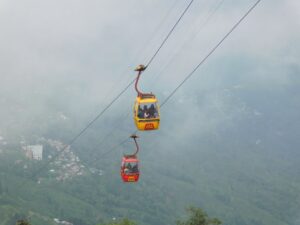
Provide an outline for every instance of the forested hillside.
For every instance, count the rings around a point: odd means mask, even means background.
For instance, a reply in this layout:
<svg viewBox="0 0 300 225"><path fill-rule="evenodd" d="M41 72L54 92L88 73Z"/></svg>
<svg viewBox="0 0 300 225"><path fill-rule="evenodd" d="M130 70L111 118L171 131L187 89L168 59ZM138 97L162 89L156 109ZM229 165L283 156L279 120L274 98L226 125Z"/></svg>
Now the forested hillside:
<svg viewBox="0 0 300 225"><path fill-rule="evenodd" d="M42 166L46 161L39 162L26 159L19 144L13 142L2 146L1 161L1 212L2 224L10 224L11 219L31 215L33 225L41 221L45 224L53 224L53 218L59 218L77 224L90 225L116 218L129 218L141 224L173 224L189 205L195 205L204 209L211 215L219 218L226 224L238 225L243 224L297 224L297 209L299 209L299 197L300 183L298 174L300 170L299 163L298 141L295 137L297 134L299 102L294 98L288 98L290 93L282 92L280 96L284 101L272 93L262 95L258 92L249 96L248 91L233 90L230 97L223 95L226 100L223 107L226 111L226 101L236 101L236 107L227 112L228 117L217 124L213 124L211 128L214 132L202 134L203 130L200 119L197 127L192 129L184 128L185 132L176 138L177 133L167 131L176 130L177 123L171 121L179 121L188 128L193 123L195 112L185 112L185 119L179 114L171 114L163 122L164 129L158 132L158 137L153 132L146 134L141 142L141 180L136 184L124 184L119 177L120 156L134 149L133 143L128 142L106 155L101 155L109 148L98 145L98 137L101 132L96 125L89 133L89 138L83 138L73 149L86 167L84 175L58 182L50 172L51 165L35 178L31 177L32 173ZM207 102L205 95L199 95L198 101L191 103L200 111ZM215 111L210 117L220 116L225 111ZM98 169L102 173L91 173L89 168ZM116 129L110 138L117 136L120 131ZM49 132L49 138L53 138L58 134ZM297 89L291 90L295 96L299 94ZM188 105L174 105L174 107L191 107ZM28 164L28 169L24 169L24 164ZM39 137L36 142L43 143ZM277 107L278 101L282 107ZM285 112L288 107L289 115ZM296 121L292 125L289 121ZM38 177L41 182L37 182Z"/></svg>

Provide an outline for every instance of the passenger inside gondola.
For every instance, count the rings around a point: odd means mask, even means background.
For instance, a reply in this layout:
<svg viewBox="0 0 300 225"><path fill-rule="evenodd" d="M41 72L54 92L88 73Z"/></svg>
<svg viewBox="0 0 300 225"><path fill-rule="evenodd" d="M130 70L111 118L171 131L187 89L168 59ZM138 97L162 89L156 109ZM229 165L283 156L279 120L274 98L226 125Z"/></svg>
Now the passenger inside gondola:
<svg viewBox="0 0 300 225"><path fill-rule="evenodd" d="M138 173L138 164L135 162L129 162L125 163L125 168L124 170L125 174Z"/></svg>
<svg viewBox="0 0 300 225"><path fill-rule="evenodd" d="M144 113L144 118L149 118L149 113L147 105L144 105L143 111Z"/></svg>
<svg viewBox="0 0 300 225"><path fill-rule="evenodd" d="M139 172L138 167L138 165L136 163L134 166L133 164L132 171L134 173L138 173Z"/></svg>
<svg viewBox="0 0 300 225"><path fill-rule="evenodd" d="M157 104L140 104L138 107L138 113L137 111L138 118L143 119L154 118L158 118L158 111L156 105Z"/></svg>
<svg viewBox="0 0 300 225"><path fill-rule="evenodd" d="M138 117L140 118L144 118L144 114L142 109L140 105L138 107Z"/></svg>

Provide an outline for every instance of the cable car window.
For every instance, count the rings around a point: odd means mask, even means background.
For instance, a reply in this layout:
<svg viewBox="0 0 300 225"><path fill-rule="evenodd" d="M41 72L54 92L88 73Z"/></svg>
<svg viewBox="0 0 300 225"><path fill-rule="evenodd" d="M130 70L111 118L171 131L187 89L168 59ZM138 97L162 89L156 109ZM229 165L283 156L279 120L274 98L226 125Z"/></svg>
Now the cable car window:
<svg viewBox="0 0 300 225"><path fill-rule="evenodd" d="M126 164L125 162L125 167L124 172L128 174L129 173L138 173L139 169L138 171L138 163L136 162L127 162Z"/></svg>
<svg viewBox="0 0 300 225"><path fill-rule="evenodd" d="M154 103L143 103L138 106L138 117L144 119L153 118L157 118L159 117L157 107L158 106Z"/></svg>

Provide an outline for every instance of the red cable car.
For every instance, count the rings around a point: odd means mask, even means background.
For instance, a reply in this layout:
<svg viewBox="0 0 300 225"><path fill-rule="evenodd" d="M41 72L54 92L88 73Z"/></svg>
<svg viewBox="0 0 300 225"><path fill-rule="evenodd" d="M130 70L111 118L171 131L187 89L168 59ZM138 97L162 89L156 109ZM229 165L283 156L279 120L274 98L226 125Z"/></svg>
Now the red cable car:
<svg viewBox="0 0 300 225"><path fill-rule="evenodd" d="M124 155L122 159L120 174L124 182L137 182L139 178L140 173L139 172L139 161L137 157L137 154L139 150L139 147L136 140L137 136L136 135L132 135L131 138L133 138L135 142L136 147L136 151L134 154L130 155Z"/></svg>
<svg viewBox="0 0 300 225"><path fill-rule="evenodd" d="M124 182L137 182L139 178L139 170L138 165L139 161L136 156L131 156L125 155L122 159L121 172L121 176Z"/></svg>

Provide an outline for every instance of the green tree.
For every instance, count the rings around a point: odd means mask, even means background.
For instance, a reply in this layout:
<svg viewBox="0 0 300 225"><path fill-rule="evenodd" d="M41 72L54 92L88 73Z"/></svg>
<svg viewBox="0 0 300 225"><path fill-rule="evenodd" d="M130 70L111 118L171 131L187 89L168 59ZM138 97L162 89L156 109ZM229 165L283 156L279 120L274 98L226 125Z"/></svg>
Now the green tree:
<svg viewBox="0 0 300 225"><path fill-rule="evenodd" d="M114 222L102 224L98 224L101 225L136 225L136 223L130 220L125 218L125 219L122 220L118 222Z"/></svg>
<svg viewBox="0 0 300 225"><path fill-rule="evenodd" d="M18 220L16 223L16 225L30 225L30 223L28 221L24 220Z"/></svg>
<svg viewBox="0 0 300 225"><path fill-rule="evenodd" d="M222 222L216 218L209 218L208 216L202 209L191 206L191 207L188 208L187 211L190 215L190 217L185 221L180 221L180 220L175 223L178 225L218 225L222 224Z"/></svg>

